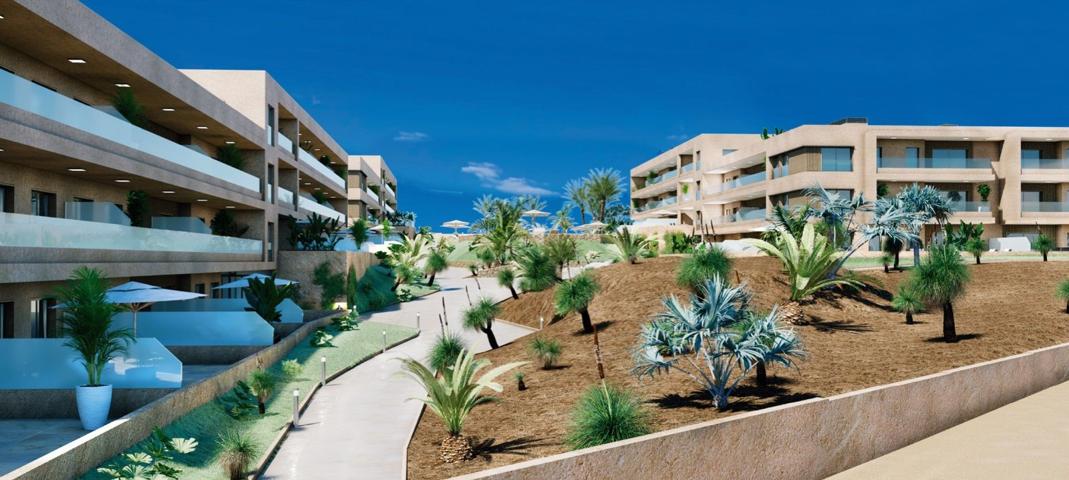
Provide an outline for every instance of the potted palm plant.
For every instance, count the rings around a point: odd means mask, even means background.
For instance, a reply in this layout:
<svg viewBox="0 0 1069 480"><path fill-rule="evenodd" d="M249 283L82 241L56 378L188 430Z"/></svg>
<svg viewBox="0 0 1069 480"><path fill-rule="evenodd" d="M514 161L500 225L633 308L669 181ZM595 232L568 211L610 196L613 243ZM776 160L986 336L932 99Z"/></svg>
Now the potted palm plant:
<svg viewBox="0 0 1069 480"><path fill-rule="evenodd" d="M103 384L102 377L104 369L111 360L126 353L128 345L135 339L130 330L125 328L112 328L112 317L123 309L121 305L108 302L106 297L107 283L100 270L82 267L75 271L67 285L56 292L64 305L60 319L67 341L63 344L78 353L87 374L87 384L76 387L76 401L79 414L84 430L94 430L107 422L112 396L112 386Z"/></svg>

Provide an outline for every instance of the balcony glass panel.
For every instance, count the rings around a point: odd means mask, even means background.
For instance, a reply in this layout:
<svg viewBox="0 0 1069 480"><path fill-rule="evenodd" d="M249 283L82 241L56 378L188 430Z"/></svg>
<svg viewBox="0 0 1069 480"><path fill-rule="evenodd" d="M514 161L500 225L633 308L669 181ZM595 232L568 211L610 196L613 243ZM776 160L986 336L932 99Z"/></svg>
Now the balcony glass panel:
<svg viewBox="0 0 1069 480"><path fill-rule="evenodd" d="M9 213L0 213L0 247L23 247L145 251L246 254L260 255L262 247L261 241L196 233L129 226Z"/></svg>
<svg viewBox="0 0 1069 480"><path fill-rule="evenodd" d="M1069 159L1064 158L1058 159L1023 158L1022 159L1022 169L1069 169Z"/></svg>
<svg viewBox="0 0 1069 480"><path fill-rule="evenodd" d="M662 182L669 179L674 178L679 175L677 170L673 169L652 178L653 179L647 178L646 185L648 187Z"/></svg>
<svg viewBox="0 0 1069 480"><path fill-rule="evenodd" d="M192 169L256 192L260 191L260 180L254 176L131 124L126 121L35 84L3 70L0 70L0 101L12 106L154 156L182 167Z"/></svg>
<svg viewBox="0 0 1069 480"><path fill-rule="evenodd" d="M305 198L300 201L299 208L329 218L335 218L341 221L345 221L345 214L342 213L335 210L329 206L318 203L313 199Z"/></svg>
<svg viewBox="0 0 1069 480"><path fill-rule="evenodd" d="M323 175L338 186L344 189L345 185L344 180L333 172L331 169L324 165L316 158L311 154L299 147L298 152L298 157L300 161L306 164Z"/></svg>
<svg viewBox="0 0 1069 480"><path fill-rule="evenodd" d="M0 339L0 390L23 389L70 389L86 383L86 374L78 353L64 345L66 338L40 339ZM102 382L117 388L180 388L182 384L182 363L156 339L141 337L129 345L126 353L112 360L104 367Z"/></svg>
<svg viewBox="0 0 1069 480"><path fill-rule="evenodd" d="M1037 201L1022 201L1022 212L1029 212L1060 213L1069 212L1069 202Z"/></svg>
<svg viewBox="0 0 1069 480"><path fill-rule="evenodd" d="M966 213L969 212L991 212L990 202L980 201L955 201L951 200L949 203L952 209L956 212Z"/></svg>
<svg viewBox="0 0 1069 480"><path fill-rule="evenodd" d="M661 200L653 201L648 202L641 206L635 208L635 212L642 212L659 208L674 205L678 202L678 197L668 197Z"/></svg>
<svg viewBox="0 0 1069 480"><path fill-rule="evenodd" d="M765 181L767 177L766 172L762 171L742 176L716 186L711 187L710 193L717 193Z"/></svg>
<svg viewBox="0 0 1069 480"><path fill-rule="evenodd" d="M713 222L719 224L759 220L765 220L767 212L765 208L743 208L733 214L720 217Z"/></svg>
<svg viewBox="0 0 1069 480"><path fill-rule="evenodd" d="M106 223L129 226L131 222L128 216L115 204L108 202L92 202L66 202L64 216L66 219Z"/></svg>
<svg viewBox="0 0 1069 480"><path fill-rule="evenodd" d="M909 168L932 169L989 169L991 166L991 160L987 158L908 158L883 157L878 159L878 168Z"/></svg>
<svg viewBox="0 0 1069 480"><path fill-rule="evenodd" d="M292 192L286 189L280 187L278 190L278 199L280 204L284 204L288 206L295 206L294 201L294 196Z"/></svg>
<svg viewBox="0 0 1069 480"><path fill-rule="evenodd" d="M366 193L375 201L381 203L379 195L371 189L369 187L367 190L366 188Z"/></svg>
<svg viewBox="0 0 1069 480"><path fill-rule="evenodd" d="M153 229L179 231L211 235L211 229L201 219L193 217L165 217L157 216L152 218L151 225Z"/></svg>
<svg viewBox="0 0 1069 480"><path fill-rule="evenodd" d="M288 152L292 153L293 149L293 142L286 136L279 132L277 136L278 140L278 146L282 149Z"/></svg>

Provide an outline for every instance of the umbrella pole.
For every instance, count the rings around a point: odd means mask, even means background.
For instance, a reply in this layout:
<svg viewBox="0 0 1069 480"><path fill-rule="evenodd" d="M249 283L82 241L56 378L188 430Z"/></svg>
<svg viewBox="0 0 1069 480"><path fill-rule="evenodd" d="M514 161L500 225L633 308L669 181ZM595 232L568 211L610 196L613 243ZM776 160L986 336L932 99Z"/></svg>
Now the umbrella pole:
<svg viewBox="0 0 1069 480"><path fill-rule="evenodd" d="M133 335L136 339L137 335L137 315L138 311L136 308L132 310L133 319L132 324Z"/></svg>

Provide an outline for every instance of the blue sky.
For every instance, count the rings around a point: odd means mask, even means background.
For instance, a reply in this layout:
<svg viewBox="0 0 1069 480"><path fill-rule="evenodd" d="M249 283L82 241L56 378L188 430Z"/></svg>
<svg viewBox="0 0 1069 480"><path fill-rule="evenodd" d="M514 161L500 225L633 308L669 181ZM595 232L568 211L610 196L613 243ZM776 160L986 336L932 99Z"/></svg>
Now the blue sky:
<svg viewBox="0 0 1069 480"><path fill-rule="evenodd" d="M417 212L419 224L437 225L451 218L472 219L471 200L483 194L542 193L555 210L562 184L596 167L627 169L690 136L703 132L742 133L831 121L846 116L866 116L875 124L1068 125L1065 38L1058 22L1067 18L1069 5L967 2L734 2L718 6L714 2L438 1L137 1L90 0L85 3L179 68L267 69L350 153L383 154L399 178L399 208Z"/></svg>

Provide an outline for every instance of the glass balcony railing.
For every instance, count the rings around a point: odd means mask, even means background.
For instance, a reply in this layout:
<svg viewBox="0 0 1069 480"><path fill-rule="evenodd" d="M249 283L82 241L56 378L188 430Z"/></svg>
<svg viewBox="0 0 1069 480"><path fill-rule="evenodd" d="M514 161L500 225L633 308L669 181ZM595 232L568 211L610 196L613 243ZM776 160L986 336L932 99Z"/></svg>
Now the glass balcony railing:
<svg viewBox="0 0 1069 480"><path fill-rule="evenodd" d="M1022 204L1022 212L1058 213L1064 213L1069 212L1069 202L1037 201L1024 201Z"/></svg>
<svg viewBox="0 0 1069 480"><path fill-rule="evenodd" d="M674 205L678 203L678 197L668 197L661 200L647 202L643 205L635 208L635 212L643 212L655 209Z"/></svg>
<svg viewBox="0 0 1069 480"><path fill-rule="evenodd" d="M119 144L144 152L184 168L188 168L256 192L260 192L260 182L257 177L229 166L203 154L131 124L124 120L40 86L0 69L0 101L14 107L52 120Z"/></svg>
<svg viewBox="0 0 1069 480"><path fill-rule="evenodd" d="M396 198L396 194L393 188L391 188L389 184L383 184L383 187L385 191L389 192L391 196Z"/></svg>
<svg viewBox="0 0 1069 480"><path fill-rule="evenodd" d="M1069 159L1064 158L1056 159L1046 159L1024 158L1021 161L1022 165L1022 169L1065 169L1069 170Z"/></svg>
<svg viewBox="0 0 1069 480"><path fill-rule="evenodd" d="M983 212L990 213L991 211L990 203L983 201L956 201L950 200L949 204L954 211L959 213L978 212Z"/></svg>
<svg viewBox="0 0 1069 480"><path fill-rule="evenodd" d="M878 159L878 168L910 168L933 169L989 169L992 161L988 158L900 158L882 157Z"/></svg>
<svg viewBox="0 0 1069 480"><path fill-rule="evenodd" d="M288 152L293 153L293 143L291 139L279 132L277 136L278 147Z"/></svg>
<svg viewBox="0 0 1069 480"><path fill-rule="evenodd" d="M153 229L180 231L210 235L212 230L201 219L193 217L152 217L151 225Z"/></svg>
<svg viewBox="0 0 1069 480"><path fill-rule="evenodd" d="M279 203L284 204L288 206L296 206L294 203L294 196L292 192L286 189L280 187L278 190L278 199Z"/></svg>
<svg viewBox="0 0 1069 480"><path fill-rule="evenodd" d="M64 216L66 219L92 222L97 222L128 226L131 225L130 219L116 204L108 202L84 201L82 202L66 202Z"/></svg>
<svg viewBox="0 0 1069 480"><path fill-rule="evenodd" d="M345 214L342 213L335 210L329 206L321 204L312 199L304 198L299 202L299 208L328 218L335 218L343 222L345 221Z"/></svg>
<svg viewBox="0 0 1069 480"><path fill-rule="evenodd" d="M9 213L0 213L0 247L22 247L145 251L162 252L221 253L260 255L262 248L262 242L257 240L178 231L120 225L113 224Z"/></svg>
<svg viewBox="0 0 1069 480"><path fill-rule="evenodd" d="M700 163L696 162L692 162L692 163L682 166L680 170L682 174L688 173L700 168Z"/></svg>
<svg viewBox="0 0 1069 480"><path fill-rule="evenodd" d="M767 212L765 208L743 208L733 214L723 216L713 220L714 224L736 223L741 222L759 220L763 220L766 218Z"/></svg>
<svg viewBox="0 0 1069 480"><path fill-rule="evenodd" d="M302 148L298 148L298 157L300 161L306 164L323 175L339 187L345 189L345 181L311 154L306 151Z"/></svg>
<svg viewBox="0 0 1069 480"><path fill-rule="evenodd" d="M678 171L673 169L652 178L647 178L646 182L645 187L649 187L657 184L669 179L674 178L678 176Z"/></svg>
<svg viewBox="0 0 1069 480"><path fill-rule="evenodd" d="M371 189L369 188L365 190L368 195L369 196L374 200L377 202L381 203L379 195Z"/></svg>
<svg viewBox="0 0 1069 480"><path fill-rule="evenodd" d="M742 176L710 188L710 193L719 193L733 189L761 182L766 180L767 176L765 171L755 173Z"/></svg>

